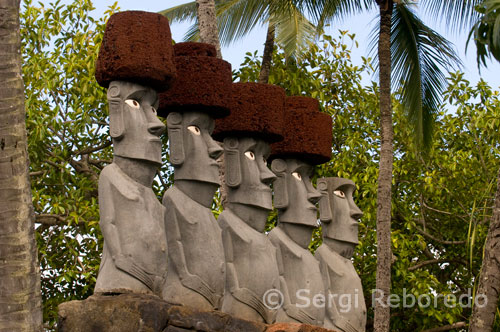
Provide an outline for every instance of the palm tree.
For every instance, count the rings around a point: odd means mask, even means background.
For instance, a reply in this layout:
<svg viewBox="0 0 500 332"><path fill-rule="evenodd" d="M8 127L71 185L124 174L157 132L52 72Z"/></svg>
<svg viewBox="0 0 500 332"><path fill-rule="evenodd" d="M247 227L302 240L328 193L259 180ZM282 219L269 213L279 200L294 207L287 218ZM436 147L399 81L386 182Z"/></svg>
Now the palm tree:
<svg viewBox="0 0 500 332"><path fill-rule="evenodd" d="M0 287L0 331L41 331L42 321L39 266L34 231L34 216L28 170L28 160L24 102L24 88L21 73L21 47L19 13L20 1L10 1L0 0L0 45L2 45L0 53L0 129Z"/></svg>
<svg viewBox="0 0 500 332"><path fill-rule="evenodd" d="M480 305L475 305L472 312L469 328L469 332L487 332L492 331L497 310L497 305L500 294L500 211L500 169L497 178L497 188L492 218L490 224L486 241L484 247L484 256L481 268L476 294L486 295L487 302ZM477 48L477 56L478 68L482 65L486 67L486 59L491 55L500 63L500 0L486 0L482 5L477 8L482 15L471 31L469 38L473 35Z"/></svg>
<svg viewBox="0 0 500 332"><path fill-rule="evenodd" d="M200 33L200 38L201 42L207 43L215 46L218 58L222 58L218 31L216 17L215 4L214 0L196 0L197 13L198 25Z"/></svg>

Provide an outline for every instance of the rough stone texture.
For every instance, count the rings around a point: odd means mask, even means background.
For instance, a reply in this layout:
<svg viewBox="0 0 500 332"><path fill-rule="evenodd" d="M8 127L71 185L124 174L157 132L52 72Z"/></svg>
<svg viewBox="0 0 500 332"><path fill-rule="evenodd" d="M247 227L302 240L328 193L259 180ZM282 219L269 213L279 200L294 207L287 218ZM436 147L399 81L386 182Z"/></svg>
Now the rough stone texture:
<svg viewBox="0 0 500 332"><path fill-rule="evenodd" d="M271 325L239 319L218 311L200 311L186 307L169 304L156 296L130 293L113 296L104 296L94 295L83 301L72 301L64 303L59 306L58 332L65 332L149 332L216 331L253 332L326 332L331 331L320 327L301 324L291 324L283 323Z"/></svg>
<svg viewBox="0 0 500 332"><path fill-rule="evenodd" d="M216 49L213 45L205 43L185 42L175 44L174 48L174 52L175 56L201 56L216 57Z"/></svg>
<svg viewBox="0 0 500 332"><path fill-rule="evenodd" d="M96 66L95 76L98 83L102 86L107 88L110 82L114 80L128 81L152 87L159 91L167 89L175 75L175 68L171 35L168 19L161 14L139 11L126 11L112 15L107 23Z"/></svg>
<svg viewBox="0 0 500 332"><path fill-rule="evenodd" d="M278 323L268 327L265 332L325 332L332 331L334 330L329 330L319 327L310 325L294 323Z"/></svg>
<svg viewBox="0 0 500 332"><path fill-rule="evenodd" d="M160 95L160 104L158 110L158 115L165 116L171 112L195 111L208 113L213 118L219 118L227 116L230 111L230 95L232 80L231 65L226 61L216 58L213 52L213 47L207 44L195 43L181 43L174 45L175 58L175 62L177 70L177 78L171 88Z"/></svg>
<svg viewBox="0 0 500 332"><path fill-rule="evenodd" d="M217 120L214 131L212 135L215 139L221 141L226 137L249 137L258 138L270 143L281 141L283 139L284 119L285 91L280 87L268 84L254 83L234 83L232 86L232 94L231 115L223 119Z"/></svg>
<svg viewBox="0 0 500 332"><path fill-rule="evenodd" d="M314 165L325 163L331 159L332 127L332 121L329 115L319 112L319 104L317 100L312 98L292 96L286 98L285 124L284 141L272 144L272 152L269 159L282 158L280 159L294 158L302 160Z"/></svg>

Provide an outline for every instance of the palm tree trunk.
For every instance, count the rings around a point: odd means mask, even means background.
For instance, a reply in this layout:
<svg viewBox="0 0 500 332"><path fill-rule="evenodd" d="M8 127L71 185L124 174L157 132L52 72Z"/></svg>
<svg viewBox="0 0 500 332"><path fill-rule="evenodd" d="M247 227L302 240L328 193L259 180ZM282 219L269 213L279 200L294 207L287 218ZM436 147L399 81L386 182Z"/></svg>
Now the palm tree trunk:
<svg viewBox="0 0 500 332"><path fill-rule="evenodd" d="M275 33L275 26L270 22L269 22L266 39L265 45L263 53L263 57L259 77L259 83L268 83L271 64L274 47Z"/></svg>
<svg viewBox="0 0 500 332"><path fill-rule="evenodd" d="M34 217L28 170L27 140L25 123L24 88L21 73L21 53L19 11L21 0L0 0L0 165L0 331L41 331L42 320L39 267L34 232Z"/></svg>
<svg viewBox="0 0 500 332"><path fill-rule="evenodd" d="M374 332L389 332L390 322L390 309L386 298L390 295L391 277L391 195L392 178L393 156L393 138L392 115L391 92L391 51L390 47L391 27L391 21L393 6L393 0L382 0L378 2L380 10L380 27L378 53L379 59L380 108L381 134L381 144L377 198L377 266L376 279L377 297L381 294L382 300L375 303L374 322Z"/></svg>
<svg viewBox="0 0 500 332"><path fill-rule="evenodd" d="M469 332L487 332L492 331L498 304L500 288L500 172L499 170L497 182L497 189L495 198L493 214L486 241L484 250L484 254L476 296L469 327ZM483 295L486 299L485 303Z"/></svg>
<svg viewBox="0 0 500 332"><path fill-rule="evenodd" d="M215 0L196 0L197 8L197 14L200 33L200 42L207 43L216 46L217 56L218 58L222 58L217 24L215 4Z"/></svg>

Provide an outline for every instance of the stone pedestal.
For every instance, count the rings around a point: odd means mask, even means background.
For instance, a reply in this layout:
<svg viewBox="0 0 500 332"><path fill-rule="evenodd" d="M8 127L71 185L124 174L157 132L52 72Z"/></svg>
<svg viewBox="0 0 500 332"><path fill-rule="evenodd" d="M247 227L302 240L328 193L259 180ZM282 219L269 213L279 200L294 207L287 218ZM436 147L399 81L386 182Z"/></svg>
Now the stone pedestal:
<svg viewBox="0 0 500 332"><path fill-rule="evenodd" d="M319 327L302 324L279 323L271 325L239 319L218 311L200 311L184 306L172 305L153 295L131 293L112 296L94 295L83 301L72 301L64 303L59 306L59 313L58 332L65 332L165 332L199 331L208 332L215 331L256 332L326 332L331 331Z"/></svg>

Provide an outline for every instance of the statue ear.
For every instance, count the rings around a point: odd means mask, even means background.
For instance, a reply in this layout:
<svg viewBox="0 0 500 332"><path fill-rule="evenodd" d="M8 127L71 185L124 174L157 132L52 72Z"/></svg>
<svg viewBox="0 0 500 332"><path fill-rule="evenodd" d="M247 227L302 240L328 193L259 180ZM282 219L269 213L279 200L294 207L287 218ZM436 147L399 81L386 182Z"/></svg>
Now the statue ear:
<svg viewBox="0 0 500 332"><path fill-rule="evenodd" d="M327 182L325 178L321 178L317 180L317 188L321 194L321 197L319 201L319 205L320 221L323 222L331 222L332 220L332 213L330 207L328 193L328 189Z"/></svg>
<svg viewBox="0 0 500 332"><path fill-rule="evenodd" d="M286 174L287 166L285 161L281 159L274 159L271 164L271 169L277 177L273 183L274 193L274 204L275 208L280 209L286 209L289 203L287 185L286 178Z"/></svg>
<svg viewBox="0 0 500 332"><path fill-rule="evenodd" d="M120 89L118 85L111 83L109 87L107 92L107 96L109 108L109 118L110 136L115 139L120 139L123 137L125 129L123 115L123 101L120 97Z"/></svg>
<svg viewBox="0 0 500 332"><path fill-rule="evenodd" d="M237 138L225 138L223 142L224 150L225 175L226 185L231 188L235 188L239 186L242 180L241 175L240 160L240 156L238 148L239 143Z"/></svg>
<svg viewBox="0 0 500 332"><path fill-rule="evenodd" d="M167 117L167 123L169 144L170 154L170 163L174 166L180 166L183 164L185 157L183 144L182 119L182 114L175 112L171 112Z"/></svg>

